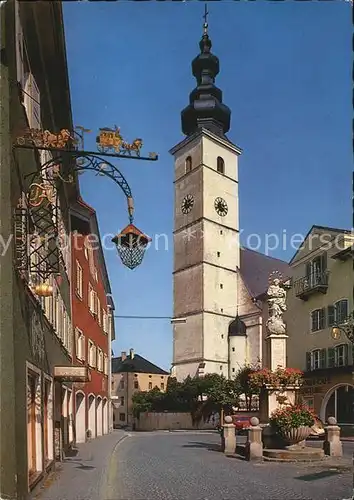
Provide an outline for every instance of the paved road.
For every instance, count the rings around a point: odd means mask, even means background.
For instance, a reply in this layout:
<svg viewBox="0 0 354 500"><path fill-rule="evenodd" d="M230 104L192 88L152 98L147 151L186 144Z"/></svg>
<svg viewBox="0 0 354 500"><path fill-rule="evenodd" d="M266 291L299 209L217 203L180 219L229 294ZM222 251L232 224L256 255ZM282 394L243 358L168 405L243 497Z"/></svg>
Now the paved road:
<svg viewBox="0 0 354 500"><path fill-rule="evenodd" d="M216 434L166 433L161 432L136 434L132 433L116 447L113 453L107 473L107 481L103 500L285 500L337 500L350 498L352 474L349 459L341 460L341 467L335 468L333 462L311 465L282 464L266 462L254 464L234 458L228 458L216 450L219 440Z"/></svg>
<svg viewBox="0 0 354 500"><path fill-rule="evenodd" d="M350 455L354 443L344 443L344 449L346 457L338 462L331 460L315 465L304 465L269 463L252 464L239 459L225 457L219 450L219 436L214 433L198 433L184 432L126 433L122 431L115 431L110 435L104 436L79 446L78 452L58 466L57 472L50 476L41 488L32 494L32 499L45 500L259 500L334 500L350 499L351 494L352 471Z"/></svg>

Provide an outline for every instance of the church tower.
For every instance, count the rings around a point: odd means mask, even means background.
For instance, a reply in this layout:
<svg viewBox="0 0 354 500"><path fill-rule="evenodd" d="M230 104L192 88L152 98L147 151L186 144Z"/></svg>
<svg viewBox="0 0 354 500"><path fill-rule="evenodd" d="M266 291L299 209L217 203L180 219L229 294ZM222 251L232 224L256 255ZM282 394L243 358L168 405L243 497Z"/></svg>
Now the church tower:
<svg viewBox="0 0 354 500"><path fill-rule="evenodd" d="M200 53L192 62L192 72L198 84L189 97L189 104L181 113L182 131L187 137L170 151L175 160L174 267L173 277L174 289L174 318L186 318L186 323L176 323L173 327L173 358L172 373L178 380L208 373L218 373L230 377L229 350L229 326L237 315L237 273L240 257L239 241L238 160L241 150L229 141L225 134L229 131L231 111L222 101L222 92L215 84L215 78L219 72L219 60L211 51L212 44L208 34L208 25L205 18L203 35L199 44Z"/></svg>

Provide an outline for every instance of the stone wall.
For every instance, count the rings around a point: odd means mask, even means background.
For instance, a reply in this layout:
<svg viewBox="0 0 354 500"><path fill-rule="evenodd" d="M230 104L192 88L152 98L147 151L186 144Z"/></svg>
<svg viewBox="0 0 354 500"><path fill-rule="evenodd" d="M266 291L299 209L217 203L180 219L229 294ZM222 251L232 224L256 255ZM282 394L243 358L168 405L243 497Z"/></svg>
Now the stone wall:
<svg viewBox="0 0 354 500"><path fill-rule="evenodd" d="M135 430L140 431L167 430L190 430L215 429L215 428L219 421L219 417L217 414L208 421L201 421L199 425L193 426L192 419L190 413L174 413L164 412L160 413L144 412L146 413L141 413L139 419L135 419Z"/></svg>

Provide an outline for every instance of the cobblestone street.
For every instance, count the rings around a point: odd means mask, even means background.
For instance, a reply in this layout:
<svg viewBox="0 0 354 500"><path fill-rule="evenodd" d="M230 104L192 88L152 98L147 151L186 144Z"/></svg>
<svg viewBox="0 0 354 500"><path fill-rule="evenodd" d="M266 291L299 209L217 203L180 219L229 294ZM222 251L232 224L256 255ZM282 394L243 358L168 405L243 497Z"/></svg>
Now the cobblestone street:
<svg viewBox="0 0 354 500"><path fill-rule="evenodd" d="M167 432L141 433L126 433L116 430L112 435L103 437L82 446L77 456L64 462L59 471L49 478L45 487L33 498L44 500L229 500L284 500L338 500L350 498L352 477L350 456L352 443L345 443L345 457L338 462L332 459L322 463L297 465L265 462L258 464L249 463L237 458L228 458L218 451L219 438L215 433Z"/></svg>

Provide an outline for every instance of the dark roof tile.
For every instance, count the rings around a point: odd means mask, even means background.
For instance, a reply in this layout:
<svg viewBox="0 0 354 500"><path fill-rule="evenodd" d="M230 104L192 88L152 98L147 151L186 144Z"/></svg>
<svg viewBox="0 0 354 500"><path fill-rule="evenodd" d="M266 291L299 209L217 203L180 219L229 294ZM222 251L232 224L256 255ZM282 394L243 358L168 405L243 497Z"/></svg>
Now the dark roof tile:
<svg viewBox="0 0 354 500"><path fill-rule="evenodd" d="M252 297L258 297L266 292L269 285L269 276L272 271L279 271L282 275L284 279L291 277L291 268L287 262L268 256L256 251L242 247L240 255L240 273Z"/></svg>
<svg viewBox="0 0 354 500"><path fill-rule="evenodd" d="M138 354L134 354L134 356L132 359L128 354L124 361L119 357L112 358L112 373L132 372L141 373L158 374L165 375L169 375L169 373L150 362Z"/></svg>

